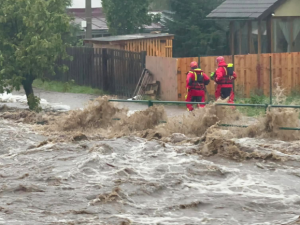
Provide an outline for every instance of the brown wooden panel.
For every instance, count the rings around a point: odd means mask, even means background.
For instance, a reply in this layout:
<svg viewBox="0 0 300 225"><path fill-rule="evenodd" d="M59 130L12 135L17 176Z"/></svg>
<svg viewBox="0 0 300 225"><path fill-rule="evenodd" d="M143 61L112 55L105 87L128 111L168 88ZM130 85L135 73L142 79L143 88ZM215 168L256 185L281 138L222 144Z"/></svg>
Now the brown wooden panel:
<svg viewBox="0 0 300 225"><path fill-rule="evenodd" d="M296 52L297 53L283 53L261 54L259 58L257 54L239 55L234 56L234 63L235 71L237 74L237 79L235 82L235 88L239 93L246 97L250 97L251 93L260 89L265 95L269 96L270 84L270 56L271 56L273 84L273 87L276 81L281 87L285 89L287 94L294 90L300 90L300 53ZM194 60L197 62L198 58L178 58L177 66L177 70L180 71L177 78L178 86L178 93L184 96L185 94L185 86L186 72L188 72L190 62ZM200 68L208 75L216 70L216 57L200 57ZM207 86L207 90L210 95L213 95L215 89L213 81ZM225 56L226 63L230 63L233 61L231 56ZM183 100L183 97L178 99Z"/></svg>
<svg viewBox="0 0 300 225"><path fill-rule="evenodd" d="M177 101L178 99L178 79L177 70L177 59L173 58L161 57L147 56L146 59L146 68L154 75L154 79L160 82L160 96L162 100L169 101Z"/></svg>

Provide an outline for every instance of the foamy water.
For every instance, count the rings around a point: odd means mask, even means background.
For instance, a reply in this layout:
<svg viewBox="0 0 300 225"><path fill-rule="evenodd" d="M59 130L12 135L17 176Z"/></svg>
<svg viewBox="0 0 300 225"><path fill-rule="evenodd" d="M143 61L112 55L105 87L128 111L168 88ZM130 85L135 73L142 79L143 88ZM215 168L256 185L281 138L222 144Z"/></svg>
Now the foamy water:
<svg viewBox="0 0 300 225"><path fill-rule="evenodd" d="M20 103L24 105L27 105L27 99L26 95L14 95L10 93L8 95L6 92L2 94L0 94L0 102L3 103ZM59 103L50 103L46 100L45 99L41 99L40 101L40 105L44 110L63 111L65 112L70 110L70 106L61 104Z"/></svg>
<svg viewBox="0 0 300 225"><path fill-rule="evenodd" d="M300 143L248 138L232 139L243 151L264 153L270 151L280 157L287 155L287 161L278 161L254 159L238 162L217 155L205 158L198 153L204 143L196 144L175 145L154 140L150 141L136 137L128 137L106 140L92 140L79 142L45 143L38 147L45 138L33 133L30 126L15 123L11 121L0 120L1 132L0 138L1 152L0 162L1 170L1 183L0 224L113 224L156 224L173 225L177 224L246 225L281 225L296 221L300 213L300 167L298 154L293 154ZM284 153L279 149L285 149L288 151Z"/></svg>

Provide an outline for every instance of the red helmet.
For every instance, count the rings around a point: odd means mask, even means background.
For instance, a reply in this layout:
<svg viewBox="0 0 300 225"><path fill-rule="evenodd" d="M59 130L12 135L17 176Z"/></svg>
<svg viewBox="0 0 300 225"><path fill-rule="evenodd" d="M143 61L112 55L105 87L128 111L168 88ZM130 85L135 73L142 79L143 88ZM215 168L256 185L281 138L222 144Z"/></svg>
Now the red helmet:
<svg viewBox="0 0 300 225"><path fill-rule="evenodd" d="M224 57L220 56L219 57L218 56L216 60L218 64L222 62L226 62L225 61Z"/></svg>
<svg viewBox="0 0 300 225"><path fill-rule="evenodd" d="M192 63L191 61L190 67L193 68L198 68L198 63L194 61Z"/></svg>

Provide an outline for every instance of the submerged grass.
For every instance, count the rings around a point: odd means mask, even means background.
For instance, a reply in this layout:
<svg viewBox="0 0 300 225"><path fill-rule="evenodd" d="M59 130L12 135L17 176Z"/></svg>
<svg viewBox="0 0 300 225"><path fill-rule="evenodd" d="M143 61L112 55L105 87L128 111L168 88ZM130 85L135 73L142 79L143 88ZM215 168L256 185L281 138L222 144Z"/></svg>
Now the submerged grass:
<svg viewBox="0 0 300 225"><path fill-rule="evenodd" d="M66 83L55 81L43 81L39 79L38 79L34 81L33 86L33 87L41 89L48 91L61 92L66 93L64 92L73 93L89 94L94 95L104 95L106 94L103 90L91 88L92 87L82 86L81 86L74 84L74 81L64 82Z"/></svg>
<svg viewBox="0 0 300 225"><path fill-rule="evenodd" d="M235 101L235 103L240 104L270 104L270 98L262 95L257 95L253 94L248 98L243 98L237 97ZM245 115L253 117L254 116L258 116L265 113L265 108L255 107L238 107L239 111L243 113ZM280 102L280 105L300 105L300 93L291 93L290 95L286 97L283 101ZM272 101L273 105L277 105L279 104L275 101L278 100L274 97Z"/></svg>

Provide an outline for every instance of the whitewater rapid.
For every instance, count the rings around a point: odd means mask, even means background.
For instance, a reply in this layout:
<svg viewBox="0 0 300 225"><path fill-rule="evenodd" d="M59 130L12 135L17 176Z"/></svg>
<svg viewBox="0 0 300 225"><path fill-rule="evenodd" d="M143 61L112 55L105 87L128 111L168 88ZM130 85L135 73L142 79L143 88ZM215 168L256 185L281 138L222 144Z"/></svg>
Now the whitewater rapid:
<svg viewBox="0 0 300 225"><path fill-rule="evenodd" d="M278 152L280 156L289 155L288 161L253 159L240 162L219 156L204 157L197 153L205 143L177 145L154 140L149 141L145 139L131 136L106 140L86 140L79 142L66 142L62 143L48 142L46 137L34 133L29 125L17 124L12 121L0 120L1 133L0 137L1 153L0 159L1 181L0 224L143 224L156 224L173 225L177 224L246 225L281 225L296 221L300 213L300 167L298 154L291 154L300 144L296 142L271 141L251 138L233 140L248 151L275 151L280 147L290 150L285 154Z"/></svg>

